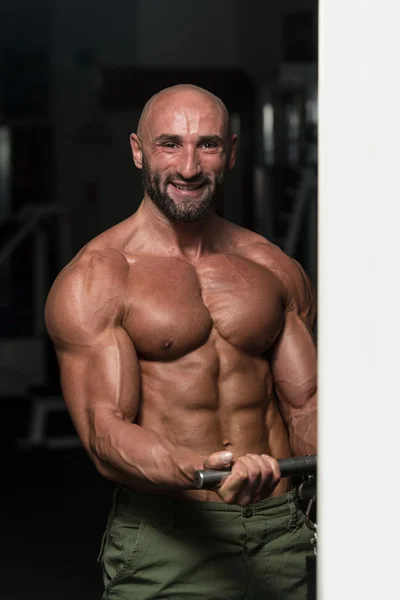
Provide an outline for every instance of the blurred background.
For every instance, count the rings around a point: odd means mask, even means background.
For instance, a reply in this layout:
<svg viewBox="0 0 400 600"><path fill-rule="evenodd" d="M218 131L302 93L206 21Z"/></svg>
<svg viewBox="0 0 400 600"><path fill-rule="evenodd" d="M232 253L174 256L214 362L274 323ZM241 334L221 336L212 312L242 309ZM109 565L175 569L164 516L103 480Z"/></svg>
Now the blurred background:
<svg viewBox="0 0 400 600"><path fill-rule="evenodd" d="M101 479L79 445L61 397L56 360L44 328L43 309L47 293L58 272L88 240L133 213L143 198L140 176L132 164L128 134L135 131L142 106L152 94L169 85L189 82L206 88L222 98L230 112L233 130L240 138L238 162L227 182L222 216L267 237L300 262L317 286L317 1L309 0L119 0L113 3L102 0L2 0L0 7L0 402L4 514L2 600L37 598L41 600L99 599L103 588L96 559L110 503L111 484Z"/></svg>

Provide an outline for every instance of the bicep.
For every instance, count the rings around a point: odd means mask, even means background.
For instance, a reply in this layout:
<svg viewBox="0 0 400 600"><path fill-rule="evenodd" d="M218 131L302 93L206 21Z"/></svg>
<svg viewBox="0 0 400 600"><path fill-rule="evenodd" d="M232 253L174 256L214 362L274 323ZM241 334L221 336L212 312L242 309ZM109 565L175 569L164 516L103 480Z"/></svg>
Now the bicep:
<svg viewBox="0 0 400 600"><path fill-rule="evenodd" d="M59 362L62 393L72 419L79 435L86 448L90 445L90 439L99 434L98 428L109 417L116 417L131 421L135 418L139 400L140 377L136 353L130 338L123 329L111 331L92 344L79 347L68 345L55 348Z"/></svg>
<svg viewBox="0 0 400 600"><path fill-rule="evenodd" d="M78 346L69 344L65 345L55 344L60 370L61 387L63 396L75 427L84 446L89 449L91 439L100 433L99 427L103 428L105 420L112 416L132 421L135 417L138 408L140 380L137 359L133 345L125 330L121 330L107 332L90 345Z"/></svg>
<svg viewBox="0 0 400 600"><path fill-rule="evenodd" d="M96 436L99 422L103 424L111 417L133 421L138 405L140 380L138 362L134 346L128 334L120 325L119 313L120 305L117 286L106 283L106 278L101 279L97 272L93 275L85 268L68 270L57 279L49 295L46 305L46 325L56 351L60 369L62 393L75 426L84 445L88 450L91 437Z"/></svg>
<svg viewBox="0 0 400 600"><path fill-rule="evenodd" d="M291 259L293 264L293 275L291 280L292 284L292 288L289 293L292 297L296 306L298 307L300 318L312 332L316 322L316 299L315 290L312 285L310 280L303 268L296 260Z"/></svg>
<svg viewBox="0 0 400 600"><path fill-rule="evenodd" d="M312 334L309 328L298 313L294 310L286 313L284 325L280 335L270 353L270 364L276 393L283 408L301 408L315 395L317 382L317 370L316 349Z"/></svg>

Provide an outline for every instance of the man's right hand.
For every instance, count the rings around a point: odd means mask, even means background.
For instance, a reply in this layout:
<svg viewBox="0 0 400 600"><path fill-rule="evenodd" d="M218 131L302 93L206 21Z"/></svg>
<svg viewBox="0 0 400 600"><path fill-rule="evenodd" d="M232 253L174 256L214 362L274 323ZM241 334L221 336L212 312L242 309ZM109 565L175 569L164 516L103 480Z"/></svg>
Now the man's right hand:
<svg viewBox="0 0 400 600"><path fill-rule="evenodd" d="M243 506L256 502L269 496L280 481L281 475L279 465L276 459L267 455L248 454L237 459L233 459L233 453L225 451L214 453L204 460L204 468L217 470L231 466L231 471L219 488L215 490L224 502L228 504L236 504Z"/></svg>

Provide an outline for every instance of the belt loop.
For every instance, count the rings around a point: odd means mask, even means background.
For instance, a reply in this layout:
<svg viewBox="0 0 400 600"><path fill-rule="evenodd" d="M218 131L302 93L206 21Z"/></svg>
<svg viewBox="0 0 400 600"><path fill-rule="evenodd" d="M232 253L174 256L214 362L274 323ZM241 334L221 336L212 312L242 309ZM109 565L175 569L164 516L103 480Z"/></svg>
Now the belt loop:
<svg viewBox="0 0 400 600"><path fill-rule="evenodd" d="M119 485L116 485L113 490L112 494L112 498L111 509L110 509L108 518L107 527L111 527L110 526L115 516L118 504L118 499L120 491L120 489Z"/></svg>
<svg viewBox="0 0 400 600"><path fill-rule="evenodd" d="M291 499L287 498L287 500L288 508L290 512L290 516L287 524L288 528L294 531L296 531L298 527L297 516L297 508L296 504L293 499Z"/></svg>

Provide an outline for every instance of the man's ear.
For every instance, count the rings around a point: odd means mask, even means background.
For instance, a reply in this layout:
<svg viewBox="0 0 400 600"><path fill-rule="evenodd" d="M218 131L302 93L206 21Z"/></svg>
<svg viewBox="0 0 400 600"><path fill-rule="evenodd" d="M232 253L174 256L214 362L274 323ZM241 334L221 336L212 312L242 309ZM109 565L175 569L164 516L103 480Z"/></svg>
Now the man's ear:
<svg viewBox="0 0 400 600"><path fill-rule="evenodd" d="M132 133L130 136L130 143L132 151L133 159L135 165L138 169L142 169L143 165L143 154L140 140L136 134Z"/></svg>
<svg viewBox="0 0 400 600"><path fill-rule="evenodd" d="M236 153L238 137L235 133L232 137L230 151L228 167L230 171L234 167L236 160Z"/></svg>

